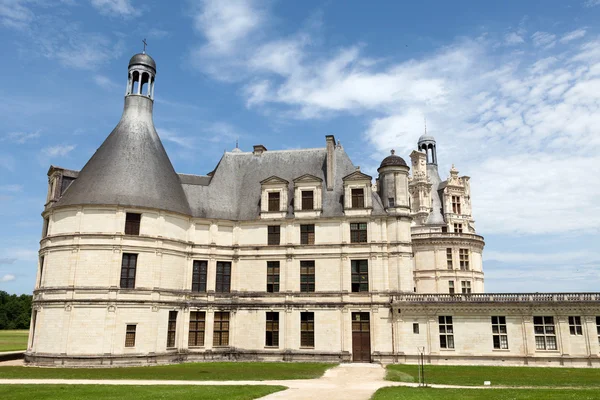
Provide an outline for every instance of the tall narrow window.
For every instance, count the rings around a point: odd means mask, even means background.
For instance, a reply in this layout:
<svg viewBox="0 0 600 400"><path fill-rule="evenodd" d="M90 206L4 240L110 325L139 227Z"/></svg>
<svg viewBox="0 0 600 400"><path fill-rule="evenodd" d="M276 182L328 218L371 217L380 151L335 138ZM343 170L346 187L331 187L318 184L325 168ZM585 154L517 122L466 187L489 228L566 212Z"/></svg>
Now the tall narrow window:
<svg viewBox="0 0 600 400"><path fill-rule="evenodd" d="M280 192L269 192L268 195L268 211L279 211L281 210L280 205Z"/></svg>
<svg viewBox="0 0 600 400"><path fill-rule="evenodd" d="M301 244L308 245L313 245L315 241L315 227L314 223L309 225L302 225L300 226L301 236Z"/></svg>
<svg viewBox="0 0 600 400"><path fill-rule="evenodd" d="M350 234L351 243L367 243L367 223L350 223Z"/></svg>
<svg viewBox="0 0 600 400"><path fill-rule="evenodd" d="M536 348L538 350L557 350L556 334L555 331L554 320L552 316L535 316L533 317Z"/></svg>
<svg viewBox="0 0 600 400"><path fill-rule="evenodd" d="M123 253L122 260L120 283L120 288L135 288L135 283L137 260L137 254Z"/></svg>
<svg viewBox="0 0 600 400"><path fill-rule="evenodd" d="M368 260L351 260L351 286L352 292L369 292L368 277Z"/></svg>
<svg viewBox="0 0 600 400"><path fill-rule="evenodd" d="M203 293L207 292L207 273L208 265L206 260L193 260L192 283L192 292Z"/></svg>
<svg viewBox="0 0 600 400"><path fill-rule="evenodd" d="M469 281L461 281L461 289L463 294L470 294L471 292L471 282Z"/></svg>
<svg viewBox="0 0 600 400"><path fill-rule="evenodd" d="M572 335L582 335L582 330L581 317L577 316L569 316L568 318L569 322L569 327L571 336Z"/></svg>
<svg viewBox="0 0 600 400"><path fill-rule="evenodd" d="M455 289L454 282L455 281L452 280L448 281L449 293L449 294L453 294L455 293Z"/></svg>
<svg viewBox="0 0 600 400"><path fill-rule="evenodd" d="M313 210L314 208L314 193L313 189L308 191L301 191L302 201L302 210Z"/></svg>
<svg viewBox="0 0 600 400"><path fill-rule="evenodd" d="M314 348L314 312L300 312L301 326L301 341L300 346L303 347Z"/></svg>
<svg viewBox="0 0 600 400"><path fill-rule="evenodd" d="M195 311L190 312L189 334L188 341L188 346L193 347L204 346L205 334L205 325L206 317L205 312Z"/></svg>
<svg viewBox="0 0 600 400"><path fill-rule="evenodd" d="M230 293L231 269L231 262L224 262L218 261L216 269L216 279L215 292L220 293Z"/></svg>
<svg viewBox="0 0 600 400"><path fill-rule="evenodd" d="M352 203L352 208L363 208L365 207L364 202L364 189L351 189Z"/></svg>
<svg viewBox="0 0 600 400"><path fill-rule="evenodd" d="M36 327L37 315L38 311L34 309L32 312L31 331L31 341L29 347L29 349L33 348L35 342Z"/></svg>
<svg viewBox="0 0 600 400"><path fill-rule="evenodd" d="M42 286L42 282L44 266L45 257L43 256L41 256L39 260L40 264L39 275L38 287L40 287Z"/></svg>
<svg viewBox="0 0 600 400"><path fill-rule="evenodd" d="M215 312L214 315L213 341L213 346L229 346L229 324L230 316L229 312Z"/></svg>
<svg viewBox="0 0 600 400"><path fill-rule="evenodd" d="M463 233L463 227L462 223L454 223L454 232L457 233Z"/></svg>
<svg viewBox="0 0 600 400"><path fill-rule="evenodd" d="M137 213L126 213L125 230L125 234L128 235L139 235L140 231L141 214Z"/></svg>
<svg viewBox="0 0 600 400"><path fill-rule="evenodd" d="M413 323L413 334L419 334L419 323Z"/></svg>
<svg viewBox="0 0 600 400"><path fill-rule="evenodd" d="M503 316L492 316L491 319L493 338L493 349L508 349L507 329L506 324L506 318Z"/></svg>
<svg viewBox="0 0 600 400"><path fill-rule="evenodd" d="M600 316L597 316L596 319L597 332L598 338L598 343L600 346Z"/></svg>
<svg viewBox="0 0 600 400"><path fill-rule="evenodd" d="M267 261L267 292L274 293L279 292L280 280L280 261Z"/></svg>
<svg viewBox="0 0 600 400"><path fill-rule="evenodd" d="M278 225L270 225L272 226L268 226L268 245L280 245L280 226Z"/></svg>
<svg viewBox="0 0 600 400"><path fill-rule="evenodd" d="M440 348L447 349L453 349L454 347L453 327L452 316L439 316L439 328L440 344Z"/></svg>
<svg viewBox="0 0 600 400"><path fill-rule="evenodd" d="M461 200L460 196L452 196L452 209L454 214L461 214Z"/></svg>
<svg viewBox="0 0 600 400"><path fill-rule="evenodd" d="M136 337L136 325L134 324L128 324L130 325L126 325L125 346L126 347L135 347Z"/></svg>
<svg viewBox="0 0 600 400"><path fill-rule="evenodd" d="M167 348L171 348L175 347L176 339L176 328L178 311L169 311L169 315L167 333Z"/></svg>
<svg viewBox="0 0 600 400"><path fill-rule="evenodd" d="M266 312L266 335L265 346L279 347L279 312Z"/></svg>
<svg viewBox="0 0 600 400"><path fill-rule="evenodd" d="M447 262L447 268L451 270L452 268L453 270L453 265L452 250L451 248L447 248L446 250Z"/></svg>
<svg viewBox="0 0 600 400"><path fill-rule="evenodd" d="M315 292L315 261L300 261L300 288L301 292Z"/></svg>
<svg viewBox="0 0 600 400"><path fill-rule="evenodd" d="M459 249L459 255L460 269L463 270L469 270L469 250L467 249Z"/></svg>

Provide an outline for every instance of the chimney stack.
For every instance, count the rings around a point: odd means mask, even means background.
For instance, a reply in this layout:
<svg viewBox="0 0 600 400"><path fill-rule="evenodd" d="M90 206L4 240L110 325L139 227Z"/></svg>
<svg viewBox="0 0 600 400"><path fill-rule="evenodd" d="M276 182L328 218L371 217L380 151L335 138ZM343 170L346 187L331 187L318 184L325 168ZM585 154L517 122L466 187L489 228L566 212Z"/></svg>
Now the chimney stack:
<svg viewBox="0 0 600 400"><path fill-rule="evenodd" d="M264 145L260 144L258 145L254 145L253 148L253 154L256 156L260 156L262 153L267 151L267 149Z"/></svg>
<svg viewBox="0 0 600 400"><path fill-rule="evenodd" d="M326 147L327 153L326 168L327 166L326 173L326 186L328 191L333 190L335 175L334 177L335 165L335 158L334 160L336 143L335 139L333 135L326 135Z"/></svg>

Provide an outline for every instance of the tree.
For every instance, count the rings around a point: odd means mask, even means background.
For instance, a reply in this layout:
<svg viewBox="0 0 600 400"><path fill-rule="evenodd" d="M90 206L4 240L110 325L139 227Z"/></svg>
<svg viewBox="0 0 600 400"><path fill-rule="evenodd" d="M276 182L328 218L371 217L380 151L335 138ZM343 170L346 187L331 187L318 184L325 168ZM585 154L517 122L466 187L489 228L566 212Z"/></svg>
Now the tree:
<svg viewBox="0 0 600 400"><path fill-rule="evenodd" d="M4 291L0 291L0 330L5 329L29 329L32 306L32 296L24 294L18 296L14 294L10 295Z"/></svg>

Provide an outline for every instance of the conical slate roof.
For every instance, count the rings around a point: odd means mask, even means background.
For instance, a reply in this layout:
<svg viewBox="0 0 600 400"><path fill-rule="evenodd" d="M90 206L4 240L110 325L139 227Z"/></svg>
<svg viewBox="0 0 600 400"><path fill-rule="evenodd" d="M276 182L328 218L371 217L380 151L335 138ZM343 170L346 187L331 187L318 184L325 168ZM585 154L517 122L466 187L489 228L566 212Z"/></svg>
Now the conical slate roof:
<svg viewBox="0 0 600 400"><path fill-rule="evenodd" d="M87 205L92 204L115 205L158 209L191 215L187 199L182 187L181 182L168 157L153 124L152 117L152 100L144 96L126 96L124 111L119 123L80 172L77 178L57 203L56 206L71 205Z"/></svg>

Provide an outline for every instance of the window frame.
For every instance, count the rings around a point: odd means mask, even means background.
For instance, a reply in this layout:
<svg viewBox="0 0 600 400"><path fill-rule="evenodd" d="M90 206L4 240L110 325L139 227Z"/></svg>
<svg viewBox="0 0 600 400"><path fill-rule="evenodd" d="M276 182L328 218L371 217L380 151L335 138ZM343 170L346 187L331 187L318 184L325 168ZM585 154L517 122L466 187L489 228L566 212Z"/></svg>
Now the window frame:
<svg viewBox="0 0 600 400"><path fill-rule="evenodd" d="M460 270L464 270L469 271L470 269L470 256L469 249L466 249L463 248L459 249L459 262Z"/></svg>
<svg viewBox="0 0 600 400"><path fill-rule="evenodd" d="M461 293L464 294L470 294L472 293L471 282L472 281L461 281Z"/></svg>
<svg viewBox="0 0 600 400"><path fill-rule="evenodd" d="M452 196L452 200L451 198L452 203L452 207L453 213L458 215L462 214L461 209L461 196Z"/></svg>
<svg viewBox="0 0 600 400"><path fill-rule="evenodd" d="M232 263L229 261L217 261L216 265L215 284L215 293L230 293L231 289L231 277Z"/></svg>
<svg viewBox="0 0 600 400"><path fill-rule="evenodd" d="M122 259L120 281L120 289L135 289L135 284L137 272L137 263L138 253L122 253ZM125 263L126 259L128 260L126 266ZM123 275L125 271L125 276Z"/></svg>
<svg viewBox="0 0 600 400"><path fill-rule="evenodd" d="M311 293L315 292L316 271L315 262L314 260L300 260L300 293Z"/></svg>
<svg viewBox="0 0 600 400"><path fill-rule="evenodd" d="M451 350L455 348L454 338L453 323L452 316L438 316L438 324L440 345L440 349Z"/></svg>
<svg viewBox="0 0 600 400"><path fill-rule="evenodd" d="M455 223L453 224L454 228L454 232L457 233L463 233L463 224L461 223Z"/></svg>
<svg viewBox="0 0 600 400"><path fill-rule="evenodd" d="M188 332L188 347L203 347L205 342L206 334L206 311L190 311L190 318Z"/></svg>
<svg viewBox="0 0 600 400"><path fill-rule="evenodd" d="M191 293L206 293L207 291L208 262L208 260L193 260L192 271L192 280Z"/></svg>
<svg viewBox="0 0 600 400"><path fill-rule="evenodd" d="M447 265L447 269L451 270L455 269L453 267L453 255L452 248L447 248L446 251Z"/></svg>
<svg viewBox="0 0 600 400"><path fill-rule="evenodd" d="M596 324L598 339L598 343L600 346L600 316L596 316Z"/></svg>
<svg viewBox="0 0 600 400"><path fill-rule="evenodd" d="M455 294L455 287L454 285L455 281L453 280L449 280L448 282L449 294Z"/></svg>
<svg viewBox="0 0 600 400"><path fill-rule="evenodd" d="M300 190L301 206L301 210L314 210L315 208L315 204L314 200L315 196L315 191L311 189L312 190ZM310 194L310 196L307 195Z"/></svg>
<svg viewBox="0 0 600 400"><path fill-rule="evenodd" d="M533 319L534 333L536 350L547 351L558 351L558 343L556 337L556 328L553 316L534 316Z"/></svg>
<svg viewBox="0 0 600 400"><path fill-rule="evenodd" d="M569 316L568 318L570 335L576 336L580 336L583 335L583 330L581 318L580 316Z"/></svg>
<svg viewBox="0 0 600 400"><path fill-rule="evenodd" d="M125 339L124 347L127 348L135 348L136 340L136 336L137 324L126 324Z"/></svg>
<svg viewBox="0 0 600 400"><path fill-rule="evenodd" d="M177 325L178 311L174 310L170 310L168 315L167 338L167 342L166 346L168 350L169 349L176 348L176 341Z"/></svg>
<svg viewBox="0 0 600 400"><path fill-rule="evenodd" d="M305 245L314 245L315 243L315 224L301 224L300 227L300 244Z"/></svg>
<svg viewBox="0 0 600 400"><path fill-rule="evenodd" d="M214 312L213 321L213 347L229 347L229 339L230 321L231 319L229 311L220 311Z"/></svg>
<svg viewBox="0 0 600 400"><path fill-rule="evenodd" d="M266 320L265 329L265 347L279 347L279 312L269 311L265 315Z"/></svg>
<svg viewBox="0 0 600 400"><path fill-rule="evenodd" d="M420 330L419 323L415 322L413 324L413 334L420 334Z"/></svg>
<svg viewBox="0 0 600 400"><path fill-rule="evenodd" d="M369 292L369 276L368 259L352 259L351 262L351 292L354 293Z"/></svg>
<svg viewBox="0 0 600 400"><path fill-rule="evenodd" d="M279 191L269 191L267 195L268 206L267 209L268 212L280 212L281 210L281 192Z"/></svg>
<svg viewBox="0 0 600 400"><path fill-rule="evenodd" d="M351 208L355 208L360 209L365 208L365 189L363 188L351 188Z"/></svg>
<svg viewBox="0 0 600 400"><path fill-rule="evenodd" d="M508 340L507 325L505 316L491 316L492 335L493 347L496 350L509 350Z"/></svg>
<svg viewBox="0 0 600 400"><path fill-rule="evenodd" d="M280 245L281 243L281 226L279 225L269 225L267 226L268 234L268 240L267 244L270 245Z"/></svg>
<svg viewBox="0 0 600 400"><path fill-rule="evenodd" d="M350 243L368 243L368 222L350 222ZM364 226L364 229L361 228Z"/></svg>
<svg viewBox="0 0 600 400"><path fill-rule="evenodd" d="M300 348L315 348L314 321L314 312L305 311L300 313Z"/></svg>
<svg viewBox="0 0 600 400"><path fill-rule="evenodd" d="M138 236L140 235L140 230L142 213L138 213L126 212L124 232L125 235Z"/></svg>
<svg viewBox="0 0 600 400"><path fill-rule="evenodd" d="M280 273L281 269L280 265L280 261L267 261L267 271L266 278L267 276L266 291L269 293L278 293L280 290Z"/></svg>

